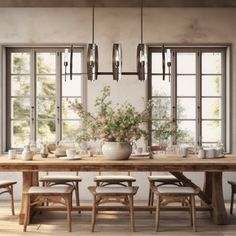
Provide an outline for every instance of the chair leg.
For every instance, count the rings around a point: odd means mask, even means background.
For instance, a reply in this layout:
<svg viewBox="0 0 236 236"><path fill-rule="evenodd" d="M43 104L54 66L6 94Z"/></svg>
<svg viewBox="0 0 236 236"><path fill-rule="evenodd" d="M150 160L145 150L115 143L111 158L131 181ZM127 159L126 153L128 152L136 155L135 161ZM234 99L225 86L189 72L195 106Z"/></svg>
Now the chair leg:
<svg viewBox="0 0 236 236"><path fill-rule="evenodd" d="M30 210L30 197L27 193L26 197L26 201L27 203L25 216L24 221L24 227L23 231L26 232L27 228L28 223L29 225Z"/></svg>
<svg viewBox="0 0 236 236"><path fill-rule="evenodd" d="M234 196L234 193L232 188L231 192L232 190L231 195L231 199L230 210L230 214L234 213L233 212Z"/></svg>
<svg viewBox="0 0 236 236"><path fill-rule="evenodd" d="M195 200L195 196L193 195L191 195L191 200L192 214L193 229L194 232L196 232L196 213Z"/></svg>
<svg viewBox="0 0 236 236"><path fill-rule="evenodd" d="M135 227L134 214L134 210L133 199L133 195L129 195L128 197L129 201L130 216L131 231L131 232L135 232Z"/></svg>
<svg viewBox="0 0 236 236"><path fill-rule="evenodd" d="M190 225L193 226L193 217L192 204L192 200L190 196L189 202L189 206L190 220Z"/></svg>
<svg viewBox="0 0 236 236"><path fill-rule="evenodd" d="M72 230L71 216L72 206L72 196L71 194L64 197L64 199L66 204L67 212L67 219L69 231L70 233Z"/></svg>
<svg viewBox="0 0 236 236"><path fill-rule="evenodd" d="M149 193L148 202L148 206L151 207L151 203L152 193L151 185L150 183L149 189ZM152 210L150 210L150 214L152 214Z"/></svg>
<svg viewBox="0 0 236 236"><path fill-rule="evenodd" d="M92 224L91 231L94 232L96 220L96 214L97 212L96 205L97 207L96 202L96 195L94 195L93 197L93 201L92 216Z"/></svg>
<svg viewBox="0 0 236 236"><path fill-rule="evenodd" d="M79 190L79 183L77 182L75 182L75 191L76 205L78 208L80 205ZM78 210L79 215L81 212L81 210Z"/></svg>
<svg viewBox="0 0 236 236"><path fill-rule="evenodd" d="M160 196L158 193L157 197L156 212L156 217L155 230L158 231L159 231L160 216Z"/></svg>
<svg viewBox="0 0 236 236"><path fill-rule="evenodd" d="M13 217L15 215L14 204L14 198L13 185L11 185L10 187L9 185L10 193L11 207Z"/></svg>

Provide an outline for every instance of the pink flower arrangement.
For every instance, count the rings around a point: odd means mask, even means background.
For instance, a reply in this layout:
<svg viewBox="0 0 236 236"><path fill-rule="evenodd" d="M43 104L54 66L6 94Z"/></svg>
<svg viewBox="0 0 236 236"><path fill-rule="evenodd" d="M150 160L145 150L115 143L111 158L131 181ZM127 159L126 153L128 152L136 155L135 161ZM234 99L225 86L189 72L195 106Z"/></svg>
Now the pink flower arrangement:
<svg viewBox="0 0 236 236"><path fill-rule="evenodd" d="M142 136L147 138L147 131L145 128L144 124L148 121L149 117L150 110L152 106L152 102L150 101L147 102L145 110L141 112L136 111L135 107L128 103L125 103L121 105L118 104L115 109L112 107L112 103L109 99L110 93L110 86L105 86L101 92L101 96L97 97L94 105L96 110L95 114L85 111L81 103L77 102L73 103L70 103L70 107L76 112L83 121L85 127L78 136L77 141L98 140L108 141L113 142L128 142L140 139Z"/></svg>

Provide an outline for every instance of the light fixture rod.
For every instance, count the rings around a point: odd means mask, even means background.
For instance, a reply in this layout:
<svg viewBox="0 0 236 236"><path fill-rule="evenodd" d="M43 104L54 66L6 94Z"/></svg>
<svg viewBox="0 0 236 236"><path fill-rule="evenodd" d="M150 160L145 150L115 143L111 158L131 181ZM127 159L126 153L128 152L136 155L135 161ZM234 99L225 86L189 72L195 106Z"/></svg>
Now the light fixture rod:
<svg viewBox="0 0 236 236"><path fill-rule="evenodd" d="M94 44L94 17L95 11L94 7L94 3L93 1L92 15L92 44Z"/></svg>
<svg viewBox="0 0 236 236"><path fill-rule="evenodd" d="M143 44L143 0L141 0L141 44Z"/></svg>

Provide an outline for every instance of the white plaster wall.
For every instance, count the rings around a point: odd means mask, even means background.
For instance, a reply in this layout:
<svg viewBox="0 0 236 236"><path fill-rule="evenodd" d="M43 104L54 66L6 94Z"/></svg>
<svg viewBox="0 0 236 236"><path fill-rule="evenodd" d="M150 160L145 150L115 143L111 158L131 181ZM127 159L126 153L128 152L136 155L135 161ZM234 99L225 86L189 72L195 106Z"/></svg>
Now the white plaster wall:
<svg viewBox="0 0 236 236"><path fill-rule="evenodd" d="M2 8L0 11L0 44L6 45L11 44L15 45L20 44L41 44L66 43L70 44L89 43L91 40L91 9L87 8L56 8L52 9L48 8L28 9L30 8ZM232 58L235 62L236 53L234 47L236 40L235 21L236 23L236 9L201 9L173 8L169 9L163 8L155 8L151 9L144 9L144 36L145 42L150 43L232 43L233 47L233 52ZM123 71L135 71L136 67L136 47L140 40L140 10L129 8L97 8L95 11L95 40L99 47L100 67L100 71L111 71L111 62L112 44L117 42L122 43L123 53ZM138 81L136 77L129 76L119 83L113 82L111 76L104 76L94 83L88 83L88 107L91 111L96 97L103 86L109 84L112 88L112 97L115 102L122 102L126 100L132 103L141 110L144 106L141 98L146 96L146 84ZM234 93L235 88L234 75L236 75L236 67L233 67L232 90L232 134L233 152L236 152L235 143L236 145L236 111L235 107L236 97ZM132 173L138 179L137 183L140 187L137 199L146 199L148 194L147 181L145 177L149 173ZM89 194L86 188L87 184L92 184L92 177L97 173L81 173L83 179L81 191L81 198L86 199L90 198ZM0 179L17 179L18 183L15 193L18 200L21 196L21 175L18 173L0 173ZM224 175L224 191L226 199L229 199L229 188L225 180L235 178L235 174L228 173ZM201 174L194 174L188 173L194 182L201 184L203 179Z"/></svg>

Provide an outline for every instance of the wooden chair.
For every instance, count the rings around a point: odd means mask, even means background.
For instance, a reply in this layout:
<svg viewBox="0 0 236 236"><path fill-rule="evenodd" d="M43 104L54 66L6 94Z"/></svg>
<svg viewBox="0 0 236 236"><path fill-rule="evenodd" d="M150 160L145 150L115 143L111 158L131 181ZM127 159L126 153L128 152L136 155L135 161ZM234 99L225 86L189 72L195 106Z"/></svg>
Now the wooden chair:
<svg viewBox="0 0 236 236"><path fill-rule="evenodd" d="M231 186L231 199L230 210L230 214L234 213L233 212L234 197L234 195L236 192L236 182L234 181L228 181L228 182Z"/></svg>
<svg viewBox="0 0 236 236"><path fill-rule="evenodd" d="M99 205L110 202L118 202L126 206L127 206L128 209L130 213L131 231L132 232L136 231L135 230L134 211L134 203L133 198L136 193L138 189L138 187L129 187L117 186L113 187L109 186L104 187L98 186L99 187L94 186L90 186L89 188L88 186L89 191L92 193L93 197L92 221L92 226L91 231L94 232L96 220L96 216L98 212L99 208Z"/></svg>
<svg viewBox="0 0 236 236"><path fill-rule="evenodd" d="M149 184L149 191L148 206L152 207L154 202L154 194L152 190L153 187L157 187L165 185L169 185L182 186L181 180L180 182L175 176L174 176L170 174L168 175L152 175L152 172L150 176L148 176Z"/></svg>
<svg viewBox="0 0 236 236"><path fill-rule="evenodd" d="M35 205L42 204L42 203L50 201L60 203L66 206L67 215L67 219L69 231L70 232L72 231L71 220L72 200L72 193L74 188L71 186L57 186L55 187L31 187L28 191L28 192L23 193L26 195L27 203L27 207L24 222L24 232L26 232L27 228L28 223L29 225L31 207ZM63 198L64 202L61 201ZM57 201L54 199L57 198Z"/></svg>
<svg viewBox="0 0 236 236"><path fill-rule="evenodd" d="M169 186L163 186L159 187L153 187L152 190L156 195L157 197L156 211L155 230L158 231L159 231L160 216L160 211L161 199L167 197L175 198L184 197L186 200L188 197L189 202L189 206L191 215L191 223L193 227L193 231L196 232L196 218L195 199L195 195L199 193L199 191L191 187L187 187Z"/></svg>
<svg viewBox="0 0 236 236"><path fill-rule="evenodd" d="M1 195L5 193L9 193L10 194L10 198L11 204L12 215L15 215L14 204L13 186L13 185L17 183L16 181L0 181L0 189L3 189L2 193L1 191L0 194Z"/></svg>
<svg viewBox="0 0 236 236"><path fill-rule="evenodd" d="M76 174L77 175L48 175L48 171L46 174L46 175L41 177L39 181L43 183L43 186L47 187L52 186L59 185L63 185L72 186L74 190L75 193L76 205L78 208L80 205L79 188L79 184L82 180L77 171ZM78 210L79 213L82 211Z"/></svg>
<svg viewBox="0 0 236 236"><path fill-rule="evenodd" d="M150 176L148 176L149 184L149 191L148 206L151 207L153 206L154 198L154 194L152 190L153 187L156 187L164 185L171 185L182 186L182 182L180 181L174 176L170 174L166 175L153 175L152 171L151 173L150 171ZM151 146L150 145L149 150L151 153L152 156L153 154L153 152L156 151L163 151L162 147L158 146ZM150 211L151 213L153 212L151 211Z"/></svg>

